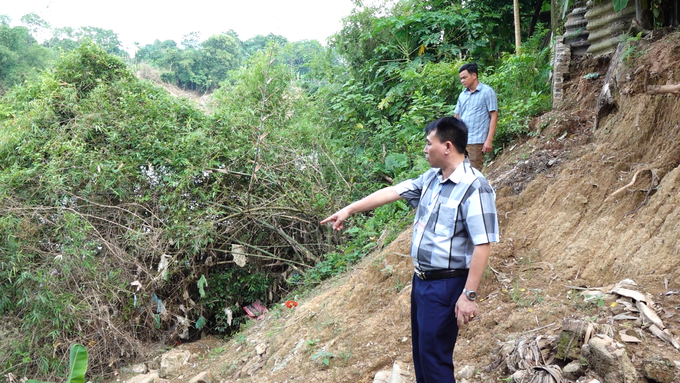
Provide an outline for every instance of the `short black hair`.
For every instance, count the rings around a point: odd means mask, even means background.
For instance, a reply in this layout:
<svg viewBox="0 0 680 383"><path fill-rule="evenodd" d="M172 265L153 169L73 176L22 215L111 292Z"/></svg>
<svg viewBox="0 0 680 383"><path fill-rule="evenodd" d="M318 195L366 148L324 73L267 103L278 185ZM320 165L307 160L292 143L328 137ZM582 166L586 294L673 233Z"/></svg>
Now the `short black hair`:
<svg viewBox="0 0 680 383"><path fill-rule="evenodd" d="M477 64L473 62L474 63L469 63L465 64L460 67L459 72L460 73L463 71L468 71L468 73L473 74L478 74L478 66Z"/></svg>
<svg viewBox="0 0 680 383"><path fill-rule="evenodd" d="M459 154L464 154L466 149L468 138L468 130L466 125L460 120L454 117L443 117L427 124L424 130L426 135L429 135L434 129L436 137L443 143L450 140Z"/></svg>

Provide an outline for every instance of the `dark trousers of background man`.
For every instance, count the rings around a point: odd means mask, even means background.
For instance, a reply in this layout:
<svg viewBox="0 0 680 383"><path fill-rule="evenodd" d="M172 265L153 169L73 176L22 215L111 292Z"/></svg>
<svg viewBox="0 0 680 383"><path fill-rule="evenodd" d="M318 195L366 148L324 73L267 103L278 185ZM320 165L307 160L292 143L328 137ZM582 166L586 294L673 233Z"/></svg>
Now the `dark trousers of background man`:
<svg viewBox="0 0 680 383"><path fill-rule="evenodd" d="M456 383L453 373L453 352L459 329L455 315L455 305L463 290L468 276L461 276L452 278L433 280L422 280L414 275L412 286L411 303L411 317L413 358L417 383Z"/></svg>

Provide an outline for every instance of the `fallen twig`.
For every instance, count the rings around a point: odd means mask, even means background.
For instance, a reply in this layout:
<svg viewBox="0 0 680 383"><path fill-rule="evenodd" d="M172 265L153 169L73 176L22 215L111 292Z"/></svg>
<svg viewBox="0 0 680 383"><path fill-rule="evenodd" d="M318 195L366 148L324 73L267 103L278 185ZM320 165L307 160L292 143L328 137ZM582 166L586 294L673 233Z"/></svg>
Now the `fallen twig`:
<svg viewBox="0 0 680 383"><path fill-rule="evenodd" d="M553 323L543 326L530 330L524 332L521 334L525 334L534 332L539 331L546 328L550 327L556 324L556 322L553 322Z"/></svg>
<svg viewBox="0 0 680 383"><path fill-rule="evenodd" d="M614 192L608 197L606 199L612 198L613 197L619 194L635 184L637 177L640 173L644 171L648 170L652 171L648 168L644 168L646 169L641 169L635 172L635 173L631 181L626 185L622 187Z"/></svg>
<svg viewBox="0 0 680 383"><path fill-rule="evenodd" d="M648 86L647 89L647 94L663 94L672 93L676 94L680 93L680 84L669 84L665 85L656 85Z"/></svg>
<svg viewBox="0 0 680 383"><path fill-rule="evenodd" d="M626 214L627 215L631 215L637 213L637 212L641 207L645 205L648 200L649 196L650 195L652 190L655 188L658 177L652 170L650 170L652 177L651 183L649 188L646 192L645 198L643 200L634 210Z"/></svg>
<svg viewBox="0 0 680 383"><path fill-rule="evenodd" d="M585 287L568 285L564 285L564 287L566 287L570 289L581 290L598 290L604 288L602 287Z"/></svg>

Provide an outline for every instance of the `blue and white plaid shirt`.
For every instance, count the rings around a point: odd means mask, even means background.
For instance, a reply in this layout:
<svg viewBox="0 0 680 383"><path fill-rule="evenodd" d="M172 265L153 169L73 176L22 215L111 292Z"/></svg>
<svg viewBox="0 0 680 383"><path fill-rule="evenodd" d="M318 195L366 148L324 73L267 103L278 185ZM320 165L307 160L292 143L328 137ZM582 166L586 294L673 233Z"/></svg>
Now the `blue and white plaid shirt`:
<svg viewBox="0 0 680 383"><path fill-rule="evenodd" d="M489 86L480 82L474 92L471 92L467 89L460 93L454 112L459 115L459 119L465 123L468 129L468 144L483 144L486 140L489 132L490 118L489 112L498 110L497 98L493 89Z"/></svg>
<svg viewBox="0 0 680 383"><path fill-rule="evenodd" d="M499 228L495 203L495 192L481 173L472 167L467 159L446 179L442 179L443 175L440 169L432 168L415 179L403 181L394 187L395 191L417 209L413 229L411 253L416 269L423 271L447 269L469 269L474 246L499 241Z"/></svg>

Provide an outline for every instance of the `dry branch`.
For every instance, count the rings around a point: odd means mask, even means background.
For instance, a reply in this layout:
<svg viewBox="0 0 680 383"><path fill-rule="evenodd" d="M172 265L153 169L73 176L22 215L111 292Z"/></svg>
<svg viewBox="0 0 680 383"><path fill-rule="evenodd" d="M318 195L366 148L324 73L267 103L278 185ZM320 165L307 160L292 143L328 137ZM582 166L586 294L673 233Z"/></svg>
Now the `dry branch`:
<svg viewBox="0 0 680 383"><path fill-rule="evenodd" d="M607 197L605 200L607 200L621 193L634 185L636 181L639 174L645 171L650 171L652 175L652 184L654 184L655 180L658 178L652 169L648 168L644 168L639 170L635 172L631 181L626 185L620 188Z"/></svg>
<svg viewBox="0 0 680 383"><path fill-rule="evenodd" d="M666 85L656 85L648 86L647 89L647 93L650 94L669 94L667 93L679 94L680 92L680 84L668 84Z"/></svg>

